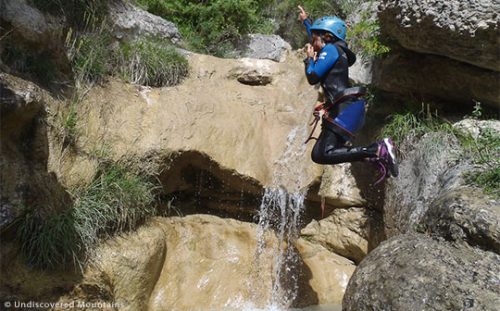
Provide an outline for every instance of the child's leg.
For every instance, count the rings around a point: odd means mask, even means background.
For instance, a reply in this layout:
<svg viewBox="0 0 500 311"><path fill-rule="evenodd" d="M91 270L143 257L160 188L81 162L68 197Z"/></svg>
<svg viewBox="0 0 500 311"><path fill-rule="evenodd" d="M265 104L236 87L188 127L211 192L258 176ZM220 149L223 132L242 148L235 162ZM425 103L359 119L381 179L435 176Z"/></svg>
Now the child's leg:
<svg viewBox="0 0 500 311"><path fill-rule="evenodd" d="M322 126L322 131L316 143L313 148L311 156L314 162L320 164L335 164L347 162L363 161L367 158L372 158L377 157L378 144L376 143L366 147L344 147L345 142L342 137L334 132L326 126Z"/></svg>

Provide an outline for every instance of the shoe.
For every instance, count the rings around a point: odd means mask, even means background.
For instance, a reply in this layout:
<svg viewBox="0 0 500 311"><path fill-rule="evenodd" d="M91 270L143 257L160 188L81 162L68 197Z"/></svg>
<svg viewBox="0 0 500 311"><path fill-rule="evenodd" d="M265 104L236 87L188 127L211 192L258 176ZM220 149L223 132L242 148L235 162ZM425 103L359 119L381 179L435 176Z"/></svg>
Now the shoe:
<svg viewBox="0 0 500 311"><path fill-rule="evenodd" d="M385 168L386 173L387 177L391 176L393 177L397 177L399 173L397 161L396 156L396 148L394 144L390 138L384 138L382 141L378 142L379 146L378 159Z"/></svg>

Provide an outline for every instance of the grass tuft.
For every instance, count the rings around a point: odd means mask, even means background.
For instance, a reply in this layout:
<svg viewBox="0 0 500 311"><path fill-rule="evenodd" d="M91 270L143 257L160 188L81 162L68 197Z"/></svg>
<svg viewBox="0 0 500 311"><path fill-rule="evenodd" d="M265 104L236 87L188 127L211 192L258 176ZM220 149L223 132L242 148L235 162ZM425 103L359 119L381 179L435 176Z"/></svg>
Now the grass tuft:
<svg viewBox="0 0 500 311"><path fill-rule="evenodd" d="M477 137L472 136L472 134L455 127L449 122L440 118L428 112L417 114L410 113L393 115L391 121L384 128L380 137L390 137L399 145L416 140L428 133L439 133L441 136L446 135L453 137L459 142L460 146L459 155L465 159L470 159L472 163L482 166L480 170L466 174L466 182L482 188L487 193L492 195L500 199L500 137L496 131L490 128L483 128Z"/></svg>
<svg viewBox="0 0 500 311"><path fill-rule="evenodd" d="M140 223L157 212L154 205L155 193L158 187L151 177L142 176L133 172L128 168L119 164L103 164L93 182L86 187L75 192L74 197L74 205L66 211L49 215L42 215L34 211L27 214L21 224L18 232L22 246L22 250L29 263L42 268L56 268L60 266L68 267L72 262L82 264L85 260L85 255L91 253L100 239L117 233L134 229Z"/></svg>
<svg viewBox="0 0 500 311"><path fill-rule="evenodd" d="M163 40L146 37L130 43L125 42L121 44L116 56L118 65L117 70L124 79L130 82L137 84L157 87L162 86L171 86L179 84L188 74L189 70L189 66L185 57L175 50L176 49L168 43Z"/></svg>

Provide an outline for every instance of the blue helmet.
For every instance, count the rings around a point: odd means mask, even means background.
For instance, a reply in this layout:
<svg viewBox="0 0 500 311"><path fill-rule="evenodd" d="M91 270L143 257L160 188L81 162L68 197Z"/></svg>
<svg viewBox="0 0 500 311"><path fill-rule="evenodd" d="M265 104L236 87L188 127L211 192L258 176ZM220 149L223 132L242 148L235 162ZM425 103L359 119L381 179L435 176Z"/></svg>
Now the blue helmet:
<svg viewBox="0 0 500 311"><path fill-rule="evenodd" d="M316 20L313 24L310 29L312 31L326 31L330 33L340 40L345 41L346 35L346 26L345 22L341 19L335 16L325 16Z"/></svg>

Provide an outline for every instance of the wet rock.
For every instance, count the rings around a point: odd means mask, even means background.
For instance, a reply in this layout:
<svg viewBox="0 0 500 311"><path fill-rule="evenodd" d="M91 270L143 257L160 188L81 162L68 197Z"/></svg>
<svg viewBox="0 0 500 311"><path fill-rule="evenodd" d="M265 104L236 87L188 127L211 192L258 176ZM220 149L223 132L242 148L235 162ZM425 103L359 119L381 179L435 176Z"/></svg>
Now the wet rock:
<svg viewBox="0 0 500 311"><path fill-rule="evenodd" d="M142 36L155 36L170 40L174 44L180 43L181 39L181 36L175 24L160 17L152 14L137 7L126 1L112 1L109 5L109 13L110 19L113 23L114 31L114 35L119 39L136 39Z"/></svg>
<svg viewBox="0 0 500 311"><path fill-rule="evenodd" d="M79 148L90 151L101 145L110 146L109 155L114 159L145 159L158 165L162 181L168 193L194 200L201 210L208 210L207 203L221 195L219 203L233 203L248 210L258 207L259 203L249 206L245 204L249 195L261 199L263 186L270 185L278 164L292 158L298 163L292 167L304 173L299 186L286 171L289 166L282 164L279 173L283 176L282 186L286 188L290 182L300 189L319 179L323 169L310 161L308 149L313 146L303 144L308 134L307 124L318 92L309 86L303 75L303 68L298 57L282 63L266 60L244 59L240 60L222 59L206 55L192 54L189 59L192 74L180 85L169 88L139 88L111 79L109 84L91 90L78 108L79 124L86 127L86 137L77 142ZM242 76L245 71L260 70L266 76L272 77L273 82L264 86L250 86L239 82L233 75L238 71ZM283 153L288 144L296 147L300 156L283 158Z"/></svg>
<svg viewBox="0 0 500 311"><path fill-rule="evenodd" d="M245 57L259 59L267 59L279 62L283 62L291 50L291 45L277 35L249 34L240 42L238 47L235 52L235 57Z"/></svg>
<svg viewBox="0 0 500 311"><path fill-rule="evenodd" d="M320 244L329 250L344 257L348 258L358 263L374 248L379 244L382 239L383 228L378 223L377 218L380 222L380 217L373 211L366 210L365 208L350 208L348 209L336 209L327 217L319 221L314 220L305 227L301 232L302 237L312 242Z"/></svg>
<svg viewBox="0 0 500 311"><path fill-rule="evenodd" d="M445 3L437 0L428 1L406 0L400 1L387 0L382 1L381 10L379 14L380 22L383 31L396 40L405 48L416 52L439 55L493 71L500 72L500 65L498 61L498 32L500 4L494 0L449 1Z"/></svg>
<svg viewBox="0 0 500 311"><path fill-rule="evenodd" d="M262 307L270 303L273 284L273 268L277 247L276 237L270 232L265 233L263 241L265 248L258 252L258 239L256 226L252 224L205 215L195 215L182 218L157 218L134 232L109 240L97 249L95 258L74 290L60 299L60 303L77 299L83 301L95 292L91 289L112 287L112 297L107 299L105 290L101 292L103 301L113 301L120 306L120 310L135 310L147 306L147 310L200 310L241 309L247 306ZM319 246L300 239L297 247L304 263L303 285L298 295L304 300L306 295L313 302L340 302L347 282L354 269L352 262L334 254Z"/></svg>
<svg viewBox="0 0 500 311"><path fill-rule="evenodd" d="M465 246L454 245L419 234L403 234L384 242L367 256L357 268L349 282L343 301L343 311L384 310L496 310L499 304L500 290L498 286L500 271L500 255Z"/></svg>

